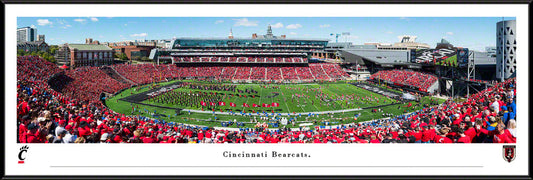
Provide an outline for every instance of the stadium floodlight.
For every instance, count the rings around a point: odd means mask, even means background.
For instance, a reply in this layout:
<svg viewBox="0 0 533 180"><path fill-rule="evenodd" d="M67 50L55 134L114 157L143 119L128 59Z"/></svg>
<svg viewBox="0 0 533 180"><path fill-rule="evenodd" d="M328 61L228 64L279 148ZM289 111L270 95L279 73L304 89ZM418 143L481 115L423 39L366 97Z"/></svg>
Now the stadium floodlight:
<svg viewBox="0 0 533 180"><path fill-rule="evenodd" d="M331 33L330 36L331 36L335 35L336 39L336 43L338 43L338 37L342 35L341 34L337 34Z"/></svg>

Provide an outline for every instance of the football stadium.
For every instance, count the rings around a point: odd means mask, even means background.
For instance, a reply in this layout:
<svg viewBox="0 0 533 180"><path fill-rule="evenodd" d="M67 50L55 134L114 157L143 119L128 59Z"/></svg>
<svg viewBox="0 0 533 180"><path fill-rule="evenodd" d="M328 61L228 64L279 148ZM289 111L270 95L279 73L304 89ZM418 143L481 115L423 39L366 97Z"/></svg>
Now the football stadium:
<svg viewBox="0 0 533 180"><path fill-rule="evenodd" d="M399 50L382 46L340 47L326 39L300 38L289 38L285 36L274 36L270 25L265 35L254 35L250 38L236 38L231 34L226 38L174 38L168 47L151 49L148 56L154 63L102 63L94 66L90 61L97 57L108 57L105 53L81 54L85 47L72 45L71 55L81 57L80 66L64 68L35 55L17 56L17 113L18 143L515 143L516 113L516 75L506 75L500 79L480 77L500 64L487 62L486 57L462 47L443 46L450 43L443 41L437 49L399 46ZM404 44L414 44L407 35Z"/></svg>

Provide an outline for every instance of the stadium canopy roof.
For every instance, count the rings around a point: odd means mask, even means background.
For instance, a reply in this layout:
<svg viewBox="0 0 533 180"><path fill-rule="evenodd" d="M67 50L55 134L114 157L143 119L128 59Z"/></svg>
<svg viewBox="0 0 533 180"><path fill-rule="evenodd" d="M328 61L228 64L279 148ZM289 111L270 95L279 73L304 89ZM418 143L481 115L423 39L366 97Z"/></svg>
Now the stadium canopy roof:
<svg viewBox="0 0 533 180"><path fill-rule="evenodd" d="M283 38L285 39L277 38L268 39L266 38L259 38L255 39L251 38L234 38L232 39L216 37L197 38L191 37L185 37L181 38L177 38L176 40L270 40L289 41L329 41L329 39L311 38Z"/></svg>
<svg viewBox="0 0 533 180"><path fill-rule="evenodd" d="M345 49L344 52L357 56L361 57L365 59L373 62L379 64L414 64L409 62L410 53L410 51L404 50L390 50L368 49Z"/></svg>

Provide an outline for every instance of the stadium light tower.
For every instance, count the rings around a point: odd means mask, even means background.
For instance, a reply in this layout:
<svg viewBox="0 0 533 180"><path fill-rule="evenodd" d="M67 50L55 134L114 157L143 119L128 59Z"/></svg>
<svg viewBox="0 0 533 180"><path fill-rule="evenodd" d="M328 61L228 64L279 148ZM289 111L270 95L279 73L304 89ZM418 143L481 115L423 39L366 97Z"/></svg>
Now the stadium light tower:
<svg viewBox="0 0 533 180"><path fill-rule="evenodd" d="M350 34L350 32L342 32L342 36L346 37L345 38L345 43L347 43L347 39Z"/></svg>
<svg viewBox="0 0 533 180"><path fill-rule="evenodd" d="M338 43L338 37L342 35L341 34L337 34L331 33L330 36L331 36L335 35L336 39L336 43Z"/></svg>

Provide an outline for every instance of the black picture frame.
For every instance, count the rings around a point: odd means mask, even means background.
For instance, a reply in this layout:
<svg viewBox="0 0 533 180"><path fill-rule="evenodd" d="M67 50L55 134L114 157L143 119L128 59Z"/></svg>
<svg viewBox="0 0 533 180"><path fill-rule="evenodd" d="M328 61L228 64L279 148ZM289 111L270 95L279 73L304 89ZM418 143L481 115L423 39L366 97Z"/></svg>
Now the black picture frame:
<svg viewBox="0 0 533 180"><path fill-rule="evenodd" d="M275 4L279 3L286 4L370 4L378 3L391 4L486 4L529 4L531 0L480 0L432 0L428 1L422 0L381 0L377 1L373 0L337 0L328 2L319 0L258 0L254 1L232 0L183 0L179 1L171 0L140 0L135 2L123 0L2 0L2 10L7 10L5 5L12 4L107 4L143 4L147 3L154 4ZM269 176L126 176L35 176L5 176L5 165L2 171L2 179L531 179L531 171L528 171L528 175L520 176L424 176L332 176L277 176L273 175ZM3 17L4 23L2 27L4 40L6 36L5 27L5 16ZM6 76L6 72L4 70L2 81L5 85L5 78L11 78ZM0 138L5 140L5 134L0 132ZM5 70L5 59L1 64ZM5 109L1 108L2 114L6 114ZM3 157L3 164L6 165L5 155ZM2 150L4 155L6 151L6 145ZM5 102L6 96L2 96L2 101ZM5 88L11 87L5 87L1 90L5 95ZM5 48L2 48L3 54L5 54ZM531 19L529 19L529 24L531 24ZM528 68L531 68L531 62L530 64ZM531 136L528 135L531 141ZM529 83L531 87L531 81Z"/></svg>

